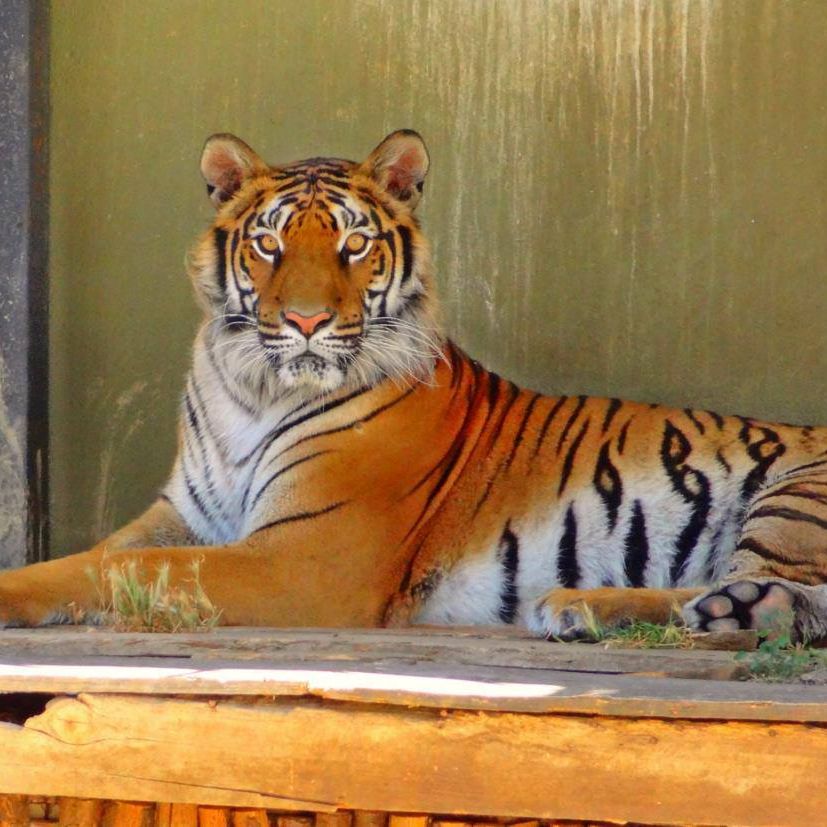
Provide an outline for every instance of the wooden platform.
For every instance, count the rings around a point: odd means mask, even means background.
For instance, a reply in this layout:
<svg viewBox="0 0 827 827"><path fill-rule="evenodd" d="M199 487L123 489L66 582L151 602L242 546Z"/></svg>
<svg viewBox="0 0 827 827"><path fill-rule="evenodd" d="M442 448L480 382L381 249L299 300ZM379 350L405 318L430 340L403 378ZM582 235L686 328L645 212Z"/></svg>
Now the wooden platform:
<svg viewBox="0 0 827 827"><path fill-rule="evenodd" d="M818 686L770 685L735 680L743 669L730 652L602 650L594 646L553 644L492 631L351 631L227 629L192 635L147 635L60 629L0 631L0 750L0 794L243 808L267 820L265 811L319 816L336 813L430 814L433 819L470 823L495 819L663 824L815 825L827 823L827 689ZM173 812L153 806L151 820L159 824ZM35 799L5 799L25 806Z"/></svg>

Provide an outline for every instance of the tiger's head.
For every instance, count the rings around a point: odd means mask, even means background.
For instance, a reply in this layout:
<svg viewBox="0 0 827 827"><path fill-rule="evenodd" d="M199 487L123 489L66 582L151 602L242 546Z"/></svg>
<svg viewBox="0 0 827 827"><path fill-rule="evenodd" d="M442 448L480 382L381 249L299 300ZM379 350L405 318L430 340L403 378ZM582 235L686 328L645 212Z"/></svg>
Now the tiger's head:
<svg viewBox="0 0 827 827"><path fill-rule="evenodd" d="M190 272L197 294L209 317L210 343L230 365L232 375L259 394L273 395L288 389L311 395L327 393L347 385L371 385L385 378L406 382L427 377L440 350L428 248L413 213L421 194L430 159L419 134L405 130L392 133L361 164L334 158L315 158L282 166L269 166L246 143L229 134L214 135L206 141L200 167L218 214L190 257Z"/></svg>

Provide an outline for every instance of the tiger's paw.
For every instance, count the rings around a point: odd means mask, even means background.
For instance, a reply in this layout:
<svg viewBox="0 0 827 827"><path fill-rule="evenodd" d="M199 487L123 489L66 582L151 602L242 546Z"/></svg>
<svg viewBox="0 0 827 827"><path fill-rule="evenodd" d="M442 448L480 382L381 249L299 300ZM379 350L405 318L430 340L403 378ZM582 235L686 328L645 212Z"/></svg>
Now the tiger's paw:
<svg viewBox="0 0 827 827"><path fill-rule="evenodd" d="M538 600L528 619L529 630L538 636L551 640L571 641L576 640L589 640L595 638L597 621L592 609L586 601L582 592L575 589L554 589Z"/></svg>
<svg viewBox="0 0 827 827"><path fill-rule="evenodd" d="M666 589L643 589L612 587L602 587L593 589L553 589L538 600L527 618L529 629L538 636L566 641L600 639L609 629L620 627L632 621L637 620L664 624L680 616L680 607L692 597L698 594L698 590Z"/></svg>
<svg viewBox="0 0 827 827"><path fill-rule="evenodd" d="M687 625L701 631L728 631L740 629L752 629L773 634L789 634L794 641L822 639L827 633L827 593L824 586L815 587L779 580L749 580L745 579L708 591L683 606L682 615Z"/></svg>

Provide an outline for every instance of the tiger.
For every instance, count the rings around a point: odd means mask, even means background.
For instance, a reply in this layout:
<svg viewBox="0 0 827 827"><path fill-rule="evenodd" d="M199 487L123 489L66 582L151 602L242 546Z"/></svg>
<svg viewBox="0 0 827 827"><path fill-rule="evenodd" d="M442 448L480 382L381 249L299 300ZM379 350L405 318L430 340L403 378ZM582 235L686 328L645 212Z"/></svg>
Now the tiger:
<svg viewBox="0 0 827 827"><path fill-rule="evenodd" d="M185 583L197 558L203 587L229 626L375 627L423 624L515 626L541 637L567 640L587 635L595 620L609 627L637 619L664 623L678 610L685 625L700 632L771 628L776 618L786 617L795 639L816 640L827 632L827 428L769 423L746 417L579 395L550 396L520 387L470 359L443 331L429 246L415 212L431 162L420 134L402 129L387 136L362 163L325 156L273 167L237 137L222 132L207 139L199 164L216 216L190 253L187 268L203 315L181 401L177 456L165 486L146 512L87 551L0 573L0 621L32 626L66 619L68 605L94 616L101 598L85 572L135 563L144 572L167 564L171 583Z"/></svg>

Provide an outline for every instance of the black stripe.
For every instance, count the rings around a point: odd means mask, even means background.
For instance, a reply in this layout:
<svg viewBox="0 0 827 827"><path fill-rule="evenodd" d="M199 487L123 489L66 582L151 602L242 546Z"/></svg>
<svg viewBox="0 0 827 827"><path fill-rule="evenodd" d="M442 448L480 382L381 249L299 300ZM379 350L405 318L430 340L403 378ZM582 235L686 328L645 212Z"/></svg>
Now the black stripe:
<svg viewBox="0 0 827 827"><path fill-rule="evenodd" d="M813 560L799 560L791 559L771 549L762 543L751 538L742 538L737 545L737 550L747 550L752 552L767 560L780 563L780 564L797 566L811 564Z"/></svg>
<svg viewBox="0 0 827 827"><path fill-rule="evenodd" d="M519 560L518 538L510 528L510 523L507 523L503 532L497 552L497 557L502 567L503 579L500 598L499 617L503 623L514 624L519 602L517 579Z"/></svg>
<svg viewBox="0 0 827 827"><path fill-rule="evenodd" d="M294 467L311 460L323 454L329 453L329 451L319 451L293 461L272 474L263 484L259 489L249 506L249 510L253 510L266 489L279 477L286 473ZM251 487L248 485L242 501L242 511L246 513L248 509L246 504L248 495Z"/></svg>
<svg viewBox="0 0 827 827"><path fill-rule="evenodd" d="M784 474L784 478L794 478L800 476L800 472L814 468L827 466L827 460L817 460L797 467ZM827 471L826 467L823 471Z"/></svg>
<svg viewBox="0 0 827 827"><path fill-rule="evenodd" d="M491 432L489 436L488 443L489 448L494 445L501 433L501 430L511 409L520 395L520 389L511 381L507 382L509 395L507 402L504 404L500 412L495 425L491 427Z"/></svg>
<svg viewBox="0 0 827 827"><path fill-rule="evenodd" d="M819 494L814 491L802 490L798 490L800 486L809 484L804 482L794 482L777 489L772 489L752 500L752 505L777 497L785 497L811 500L823 505L827 506L827 495ZM809 483L810 484L820 484L815 481ZM827 484L822 481L821 485Z"/></svg>
<svg viewBox="0 0 827 827"><path fill-rule="evenodd" d="M806 522L827 530L827 521L823 518L795 509L784 507L764 506L748 513L748 520L758 519L768 517L794 521Z"/></svg>
<svg viewBox="0 0 827 827"><path fill-rule="evenodd" d="M356 419L344 425L311 434L301 438L284 449L271 459L272 461L296 448L299 445L311 440L352 429L358 425L365 424L402 401L417 389L415 388L410 388L399 396L387 403L375 409L366 415Z"/></svg>
<svg viewBox="0 0 827 827"><path fill-rule="evenodd" d="M689 408L685 408L684 412L687 417L693 424L702 436L705 432L705 427L703 423L697 418L693 410Z"/></svg>
<svg viewBox="0 0 827 827"><path fill-rule="evenodd" d="M514 460L518 449L524 438L525 434L525 429L537 402L541 397L540 393L535 393L526 407L523 417L517 429L517 433L510 450L505 466L506 470L510 467Z"/></svg>
<svg viewBox="0 0 827 827"><path fill-rule="evenodd" d="M584 422L578 434L572 442L566 455L564 461L557 494L561 495L566 486L573 467L575 456L590 424L590 420L588 417Z"/></svg>
<svg viewBox="0 0 827 827"><path fill-rule="evenodd" d="M601 433L605 434L614 418L616 414L622 406L622 401L616 398L612 398L609 403L601 428Z"/></svg>
<svg viewBox="0 0 827 827"><path fill-rule="evenodd" d="M786 451L786 446L782 443L778 433L769 428L763 427L758 429L761 435L760 439L752 442L752 431L749 426L745 425L747 436L746 440L748 447L747 452L749 456L755 463L744 480L742 487L742 497L746 499L751 498L759 489L764 482L769 469Z"/></svg>
<svg viewBox="0 0 827 827"><path fill-rule="evenodd" d="M401 283L403 286L409 280L412 274L413 264L413 247L411 239L411 233L408 227L401 225L396 228L401 238L402 247L403 269Z"/></svg>
<svg viewBox="0 0 827 827"><path fill-rule="evenodd" d="M633 418L628 419L622 427L617 441L618 453L622 454L624 450L629 428Z"/></svg>
<svg viewBox="0 0 827 827"><path fill-rule="evenodd" d="M564 587L571 588L577 588L580 578L580 572L577 557L577 523L573 508L570 504L565 516L564 532L560 540L557 564L559 580Z"/></svg>
<svg viewBox="0 0 827 827"><path fill-rule="evenodd" d="M499 396L501 377L495 373L488 371L488 378L489 382L487 395L488 401L488 407L487 418L489 420L495 407Z"/></svg>
<svg viewBox="0 0 827 827"><path fill-rule="evenodd" d="M546 435L555 417L568 399L568 396L561 396L552 407L546 417L540 430L532 455L532 459L536 457L546 437Z"/></svg>
<svg viewBox="0 0 827 827"><path fill-rule="evenodd" d="M722 452L722 449L718 449L715 456L718 462L725 470L729 474L732 470L731 464L727 461Z"/></svg>
<svg viewBox="0 0 827 827"><path fill-rule="evenodd" d="M708 416L712 418L715 424L719 430L724 427L725 421L723 417L716 413L712 411L704 411Z"/></svg>
<svg viewBox="0 0 827 827"><path fill-rule="evenodd" d="M272 444L283 434L297 426L315 417L326 413L347 403L355 398L368 392L372 388L362 387L353 392L332 402L324 403L310 411L292 420L278 426L269 432L257 446L244 457L235 463L236 467L246 464L260 449L259 463Z"/></svg>
<svg viewBox="0 0 827 827"><path fill-rule="evenodd" d="M580 395L577 404L569 417L557 443L556 452L559 454L571 427L583 408L586 400L586 396Z"/></svg>
<svg viewBox="0 0 827 827"><path fill-rule="evenodd" d="M319 510L302 512L285 517L272 521L253 530L250 534L254 534L261 531L277 526L299 521L308 520L331 512L347 504L350 501L340 501Z"/></svg>
<svg viewBox="0 0 827 827"><path fill-rule="evenodd" d="M220 291L222 295L226 295L226 252L227 232L221 228L217 227L214 230L214 241L216 257L216 275Z"/></svg>
<svg viewBox="0 0 827 827"><path fill-rule="evenodd" d="M610 442L606 441L601 447L595 469L593 480L594 487L601 498L606 509L610 533L614 531L617 522L618 510L622 502L623 488L620 474L610 458Z"/></svg>
<svg viewBox="0 0 827 827"><path fill-rule="evenodd" d="M218 378L224 392L230 400L249 415L254 417L259 414L259 410L248 404L235 393L228 382L221 367L218 362L213 347L215 343L215 336L205 346L206 353L211 367Z"/></svg>
<svg viewBox="0 0 827 827"><path fill-rule="evenodd" d="M206 493L214 508L226 518L227 514L222 499L217 493L211 465L208 457L200 422L188 390L184 397L184 401L189 427L184 434L184 442L197 466L196 471L200 471L204 478ZM194 453L189 439L194 439L200 456L200 463ZM203 429L208 432L208 428Z"/></svg>
<svg viewBox="0 0 827 827"><path fill-rule="evenodd" d="M624 565L626 577L630 586L635 587L645 587L645 572L649 557L649 547L644 514L640 500L635 500L628 532L625 539L625 558Z"/></svg>
<svg viewBox="0 0 827 827"><path fill-rule="evenodd" d="M186 469L184 469L182 464L184 479L188 494L195 504L198 511L204 517L208 524L212 525L213 521L211 516L202 500L201 499Z"/></svg>
<svg viewBox="0 0 827 827"><path fill-rule="evenodd" d="M684 434L670 420L666 420L661 448L661 461L674 489L691 507L689 520L676 540L676 553L670 567L671 583L676 584L687 568L689 560L706 525L711 506L711 488L707 476L697 469L685 464L692 447Z"/></svg>

